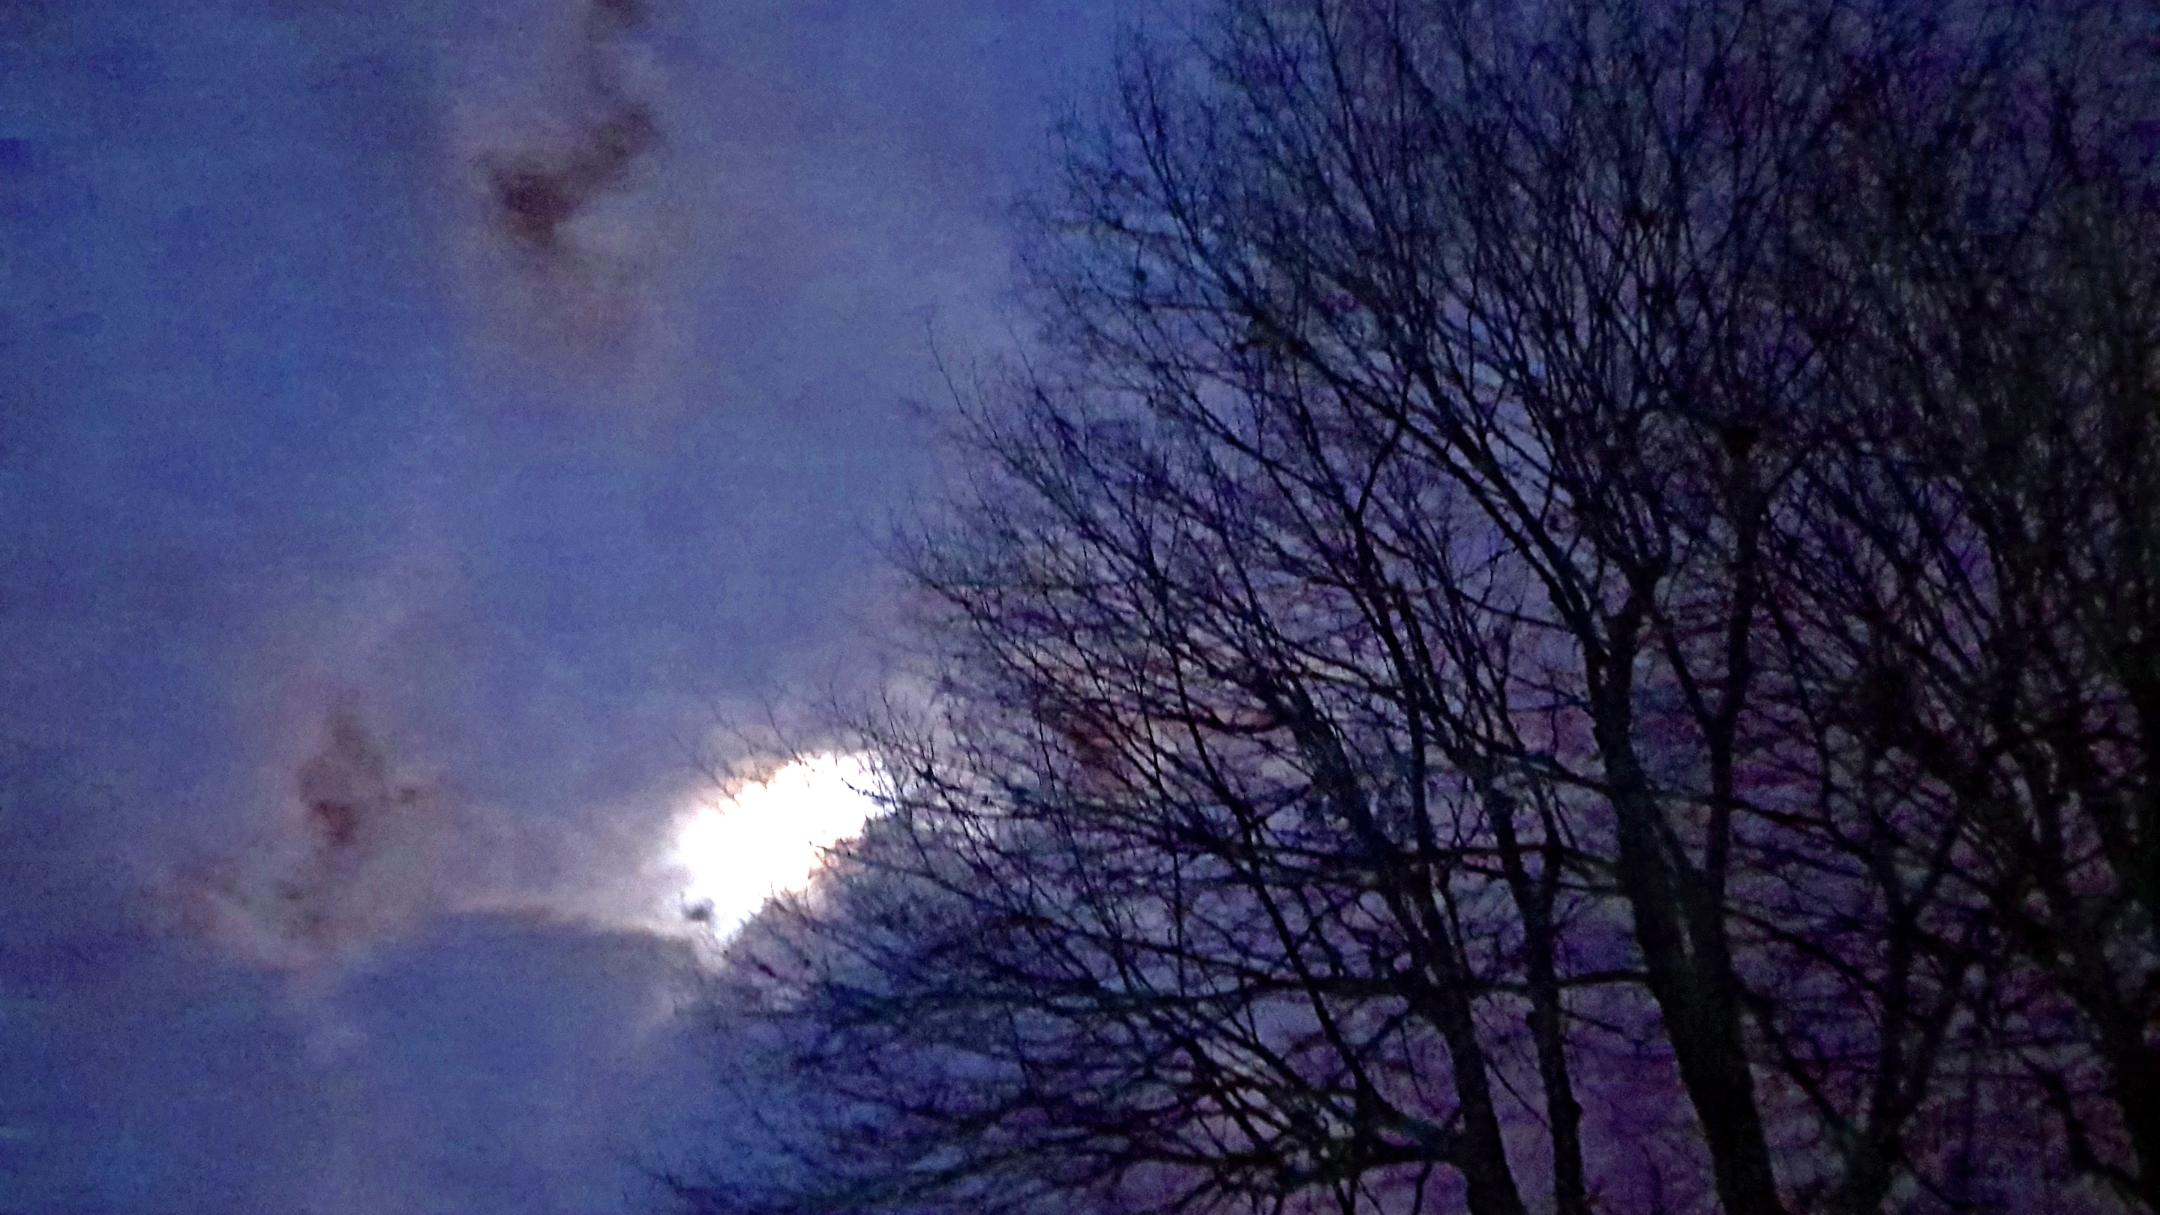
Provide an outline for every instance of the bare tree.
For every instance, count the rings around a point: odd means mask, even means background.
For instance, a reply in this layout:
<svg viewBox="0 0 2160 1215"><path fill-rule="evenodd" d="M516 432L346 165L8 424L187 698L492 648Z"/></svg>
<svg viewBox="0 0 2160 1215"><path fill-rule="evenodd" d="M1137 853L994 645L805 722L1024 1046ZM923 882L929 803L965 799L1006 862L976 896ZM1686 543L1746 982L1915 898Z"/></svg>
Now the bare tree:
<svg viewBox="0 0 2160 1215"><path fill-rule="evenodd" d="M962 1108L885 1107L924 1136L921 1160L967 1145L953 1166L1079 1183L1146 1177L1163 1205L1323 1196L1350 1210L1391 1189L1425 1190L1440 1169L1476 1211L1525 1210L1503 1136L1503 1065L1479 1005L1524 993L1521 959L1532 957L1543 1082L1563 1094L1568 1071L1558 1029L1555 924L1564 910L1559 841L1511 825L1506 848L1490 844L1481 820L1505 794L1427 769L1433 720L1399 688L1410 651L1373 636L1353 599L1388 592L1331 533L1296 531L1306 486L1270 485L1210 464L1208 449L1073 415L1045 390L1020 428L984 432L1005 483L966 519L970 544L929 544L917 571L949 612L940 704L956 713L927 735L860 723L891 771L893 814L847 858L860 872L826 908L797 907L790 930L748 947L753 974L823 976L814 987L915 1036L955 1016L952 1050L977 1050ZM864 1048L844 1035L819 1035L834 1067ZM1523 933L1508 901L1526 901L1542 928ZM849 1023L821 998L816 1019L827 1032ZM1557 1170L1580 1178L1579 1146L1567 1147ZM892 902L865 907L866 889L904 891ZM1008 1176L1001 1202L1034 1193Z"/></svg>
<svg viewBox="0 0 2160 1215"><path fill-rule="evenodd" d="M1916 784L1959 838L1956 880L1984 908L1989 933L2035 972L2017 975L2033 1025L2011 1047L2060 1117L2076 1164L2151 1206L2160 1205L2160 1089L2152 1033L2160 1024L2160 950L2152 880L2160 835L2153 799L2151 691L2157 662L2151 548L2160 513L2154 470L2160 442L2160 263L2154 255L2160 188L2153 15L2076 5L2059 14L1995 13L1994 45L1960 72L1942 71L1858 114L1847 136L1852 188L1819 204L1825 276L1843 283L1841 305L1799 307L1828 353L1837 401L1837 456L1809 473L1812 533L1794 551L1813 610L1806 662L1840 669L1824 686L1847 688L1842 728ZM2048 56L2012 56L2004 47L2052 43ZM2126 1136L2128 1158L2107 1150Z"/></svg>
<svg viewBox="0 0 2160 1215"><path fill-rule="evenodd" d="M2155 360L2150 32L2130 7L1845 2L1232 0L1189 46L1135 48L1106 121L1076 132L1033 259L1048 355L967 391L974 488L912 546L928 704L850 723L886 768L889 816L844 856L829 891L777 911L735 960L750 1002L791 1029L789 1064L821 1085L806 1141L819 1183L748 1204L837 1210L874 1201L1023 1211L1087 1196L1115 1209L1464 1206L1471 1211L1972 1209L2062 1166L2160 1210L2160 1077L2153 1072L2160 798L2149 782L2160 682L2154 627ZM1685 1135L1637 1143L1615 1120L1619 1108Z"/></svg>

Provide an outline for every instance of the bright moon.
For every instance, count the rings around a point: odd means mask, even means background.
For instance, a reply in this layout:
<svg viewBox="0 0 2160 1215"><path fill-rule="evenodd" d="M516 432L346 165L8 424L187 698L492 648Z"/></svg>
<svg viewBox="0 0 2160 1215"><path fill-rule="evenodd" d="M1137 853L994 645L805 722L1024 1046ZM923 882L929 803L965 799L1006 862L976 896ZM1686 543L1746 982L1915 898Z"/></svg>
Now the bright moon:
<svg viewBox="0 0 2160 1215"><path fill-rule="evenodd" d="M725 935L755 915L772 895L803 886L818 865L820 850L859 833L877 805L866 791L873 787L870 767L860 755L824 754L788 763L761 781L747 782L728 794L709 798L691 808L680 821L670 862L689 877L684 891L685 905Z"/></svg>

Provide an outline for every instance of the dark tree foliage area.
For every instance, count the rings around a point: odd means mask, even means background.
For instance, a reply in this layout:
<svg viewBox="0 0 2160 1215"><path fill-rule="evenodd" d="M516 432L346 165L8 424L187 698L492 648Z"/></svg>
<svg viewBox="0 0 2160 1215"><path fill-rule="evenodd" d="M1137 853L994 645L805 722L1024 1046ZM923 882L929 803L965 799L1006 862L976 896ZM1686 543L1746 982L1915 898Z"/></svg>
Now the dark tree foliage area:
<svg viewBox="0 0 2160 1215"><path fill-rule="evenodd" d="M1032 354L958 385L963 487L902 546L917 602L897 693L836 723L874 763L887 812L808 895L774 905L733 947L710 1007L745 1103L737 1137L674 1182L685 1209L709 1212L1796 1212L2160 1211L2160 9L2127 0L1226 0L1189 28L1130 45L1106 103L1068 132L1059 179L1028 214Z"/></svg>

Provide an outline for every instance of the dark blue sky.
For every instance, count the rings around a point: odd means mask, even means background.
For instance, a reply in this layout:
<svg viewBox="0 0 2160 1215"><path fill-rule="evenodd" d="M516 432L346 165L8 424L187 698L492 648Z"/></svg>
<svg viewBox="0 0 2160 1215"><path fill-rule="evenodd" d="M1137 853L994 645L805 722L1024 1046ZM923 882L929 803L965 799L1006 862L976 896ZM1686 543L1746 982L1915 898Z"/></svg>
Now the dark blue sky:
<svg viewBox="0 0 2160 1215"><path fill-rule="evenodd" d="M906 399L935 395L929 346L988 353L1008 341L1006 202L1040 162L1056 101L1100 76L1119 8L1108 0L490 0L15 0L0 5L0 887L0 1212L599 1212L623 1209L629 1147L698 1110L697 1064L666 1012L689 956L681 939L638 931L634 913L666 895L659 858L714 712L798 694L847 661L878 608L871 546L885 515L936 474ZM296 782L341 712L368 736L334 755L352 799L419 806L360 861L323 861Z"/></svg>

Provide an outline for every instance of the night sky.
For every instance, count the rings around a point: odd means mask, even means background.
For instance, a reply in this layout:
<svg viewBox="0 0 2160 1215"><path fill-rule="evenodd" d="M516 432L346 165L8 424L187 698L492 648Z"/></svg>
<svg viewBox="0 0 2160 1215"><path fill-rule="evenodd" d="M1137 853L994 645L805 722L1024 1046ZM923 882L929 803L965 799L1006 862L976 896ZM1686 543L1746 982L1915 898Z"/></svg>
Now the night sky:
<svg viewBox="0 0 2160 1215"><path fill-rule="evenodd" d="M637 1154L696 1135L712 1064L676 1011L696 961L668 848L721 720L812 693L875 646L881 529L939 474L917 401L937 396L933 349L986 356L1012 344L1010 200L1039 173L1060 102L1099 81L1122 11L1107 0L489 0L0 0L0 888L0 1212L614 1212L638 1204Z"/></svg>

